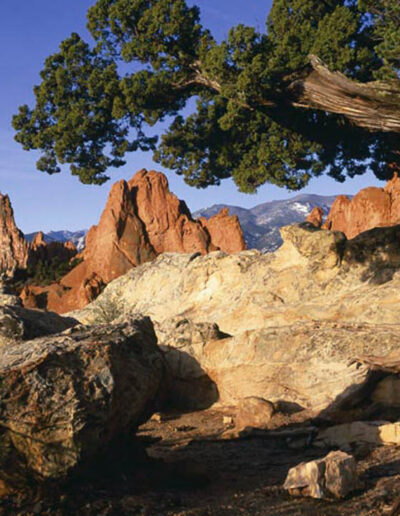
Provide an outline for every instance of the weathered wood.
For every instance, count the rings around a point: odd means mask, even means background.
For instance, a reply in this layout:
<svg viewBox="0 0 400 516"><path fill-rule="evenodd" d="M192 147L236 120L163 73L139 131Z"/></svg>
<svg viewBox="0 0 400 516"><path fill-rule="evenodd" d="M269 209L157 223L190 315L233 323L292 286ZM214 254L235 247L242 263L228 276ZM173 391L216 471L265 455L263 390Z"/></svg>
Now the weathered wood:
<svg viewBox="0 0 400 516"><path fill-rule="evenodd" d="M377 81L366 83L360 83L350 79L338 72L331 72L317 56L309 56L312 69L310 73L304 77L291 83L288 89L292 105L296 107L321 110L331 113L339 114L344 116L357 126L365 128L371 131L400 133L400 81L394 80L389 82Z"/></svg>

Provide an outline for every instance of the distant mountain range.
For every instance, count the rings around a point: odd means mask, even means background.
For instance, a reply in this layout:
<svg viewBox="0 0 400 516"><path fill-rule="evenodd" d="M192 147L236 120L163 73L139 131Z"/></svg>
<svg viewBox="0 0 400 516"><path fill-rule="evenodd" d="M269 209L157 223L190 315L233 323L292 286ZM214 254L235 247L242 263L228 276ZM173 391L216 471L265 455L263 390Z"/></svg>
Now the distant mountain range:
<svg viewBox="0 0 400 516"><path fill-rule="evenodd" d="M323 196L311 194L301 194L290 199L273 201L260 204L250 209L223 204L218 204L193 212L193 218L203 217L208 218L216 214L223 208L228 208L231 215L238 215L245 237L246 242L249 249L255 248L263 252L271 252L279 248L282 242L279 231L280 227L304 221L307 215L317 206L321 207L326 217L333 202L337 196ZM61 230L45 233L45 242L58 241L64 242L72 241L80 252L84 247L87 230L72 231ZM25 234L27 241L32 241L36 233Z"/></svg>
<svg viewBox="0 0 400 516"><path fill-rule="evenodd" d="M301 194L290 199L273 201L260 204L250 209L222 204L214 205L208 208L199 210L192 214L194 218L202 216L208 218L216 214L223 208L228 208L231 215L237 215L240 221L245 237L246 242L249 249L255 248L263 252L272 252L279 248L282 243L279 231L280 227L304 221L307 215L311 212L313 208L318 206L322 208L325 216L327 215L333 202L337 196L323 196L311 194Z"/></svg>
<svg viewBox="0 0 400 516"><path fill-rule="evenodd" d="M44 234L44 240L48 243L54 241L63 242L72 241L75 245L79 252L83 250L85 246L85 242L86 236L88 230L84 229L85 230L71 231L68 230L52 231ZM25 234L25 239L30 242L31 242L37 233L37 232L33 233Z"/></svg>

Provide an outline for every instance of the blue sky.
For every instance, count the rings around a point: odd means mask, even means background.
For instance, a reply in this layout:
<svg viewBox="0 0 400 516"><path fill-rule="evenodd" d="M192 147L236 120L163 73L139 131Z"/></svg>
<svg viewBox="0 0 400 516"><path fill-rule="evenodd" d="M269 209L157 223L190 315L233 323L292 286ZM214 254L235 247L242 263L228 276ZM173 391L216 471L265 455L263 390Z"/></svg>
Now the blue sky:
<svg viewBox="0 0 400 516"><path fill-rule="evenodd" d="M111 184L120 179L128 179L138 170L142 168L161 170L167 174L172 191L185 200L192 211L218 203L233 204L248 207L270 200L286 198L297 195L270 185L262 186L256 195L240 194L231 180L224 181L221 186L200 190L189 187L171 171L164 170L152 161L151 153L138 153L129 156L125 167L110 171L111 180L101 187L83 185L66 170L60 174L50 176L36 170L35 165L38 155L34 152L25 152L13 139L11 118L21 104L33 102L32 87L39 82L39 74L45 58L56 51L60 42L75 31L86 37L86 11L96 0L1 0L0 37L0 112L0 192L10 194L18 226L26 233L38 230L79 229L89 227L97 222L106 200ZM219 38L226 36L230 27L238 23L252 24L263 30L271 0L196 0L188 3L200 5L203 23ZM327 195L342 193L351 194L366 186L372 185L383 186L369 173L341 185L330 178L314 179L302 193L316 193Z"/></svg>

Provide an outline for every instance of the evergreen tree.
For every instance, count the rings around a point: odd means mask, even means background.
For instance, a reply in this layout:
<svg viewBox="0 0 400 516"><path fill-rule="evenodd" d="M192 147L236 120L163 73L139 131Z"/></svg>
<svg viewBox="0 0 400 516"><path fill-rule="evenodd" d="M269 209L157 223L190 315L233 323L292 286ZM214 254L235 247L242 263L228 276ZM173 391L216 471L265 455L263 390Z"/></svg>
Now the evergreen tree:
<svg viewBox="0 0 400 516"><path fill-rule="evenodd" d="M93 38L93 45L86 44L76 33L60 44L60 51L47 59L41 75L42 83L35 87L36 105L32 108L23 105L13 120L17 140L26 149L41 149L42 155L37 165L38 169L52 174L60 171L60 164L70 164L71 172L84 183L102 183L107 180L106 169L123 165L126 153L138 150L153 150L156 161L184 176L186 182L198 188L220 183L221 179L232 177L242 192L252 192L266 182L296 190L305 186L311 177L326 173L340 181L364 172L368 165L380 179L389 178L400 159L397 154L400 125L400 9L397 0L274 0L264 33L243 25L233 27L225 41L219 42L201 25L199 7L188 7L185 0L99 0L88 12L88 27ZM145 133L158 122L169 122L169 127L159 140ZM197 105L188 116L184 110L191 99Z"/></svg>

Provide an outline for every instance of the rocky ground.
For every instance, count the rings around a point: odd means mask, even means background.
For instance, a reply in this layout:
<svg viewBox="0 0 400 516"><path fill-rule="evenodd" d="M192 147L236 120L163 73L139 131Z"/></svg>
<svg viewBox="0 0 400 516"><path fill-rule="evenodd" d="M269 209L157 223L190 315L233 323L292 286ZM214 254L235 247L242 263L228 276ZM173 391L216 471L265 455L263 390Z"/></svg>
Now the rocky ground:
<svg viewBox="0 0 400 516"><path fill-rule="evenodd" d="M143 264L110 284L93 304L65 318L48 312L23 308L5 285L0 291L0 515L146 515L150 516L249 515L399 515L398 488L400 473L400 327L398 320L400 273L399 227L374 229L348 241L342 234L320 230L307 223L282 229L285 245L276 253L266 257L253 250L229 256L222 253L182 255L166 254L149 264ZM319 459L317 463L294 471L285 487L325 498L294 497L283 488L289 471L295 466ZM345 485L347 494L341 501L328 499ZM174 410L175 417L159 415ZM356 480L355 467L362 483Z"/></svg>
<svg viewBox="0 0 400 516"><path fill-rule="evenodd" d="M400 479L400 449L392 446L383 446L373 450L361 445L352 451L357 460L357 466L363 486L359 490L340 502L290 497L282 487L289 469L297 464L324 456L328 450L314 447L300 447L287 436L287 430L269 430L231 439L222 437L229 432L229 409L213 409L193 413L159 418L155 416L140 428L138 434L139 442L146 445L148 458L135 468L123 467L118 463L117 473L112 473L113 469L103 470L99 478L75 480L73 484L45 495L32 491L2 499L0 515L83 515L204 516L247 515L251 516L306 515L324 516L355 515L398 515L397 505L399 500L398 487Z"/></svg>

